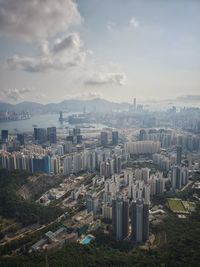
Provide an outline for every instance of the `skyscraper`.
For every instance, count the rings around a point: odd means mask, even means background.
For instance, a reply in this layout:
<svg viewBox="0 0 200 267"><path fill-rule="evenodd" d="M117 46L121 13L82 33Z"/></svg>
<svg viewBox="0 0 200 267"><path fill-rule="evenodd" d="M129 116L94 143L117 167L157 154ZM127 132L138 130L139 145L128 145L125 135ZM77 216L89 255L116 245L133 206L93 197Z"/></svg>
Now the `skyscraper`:
<svg viewBox="0 0 200 267"><path fill-rule="evenodd" d="M181 146L177 146L177 165L181 165L182 151L182 147Z"/></svg>
<svg viewBox="0 0 200 267"><path fill-rule="evenodd" d="M41 144L47 141L47 133L45 128L34 128L34 137L36 141Z"/></svg>
<svg viewBox="0 0 200 267"><path fill-rule="evenodd" d="M112 145L117 145L118 143L118 131L113 131L112 134Z"/></svg>
<svg viewBox="0 0 200 267"><path fill-rule="evenodd" d="M25 137L24 134L17 134L17 140L19 141L20 145L24 145L25 141Z"/></svg>
<svg viewBox="0 0 200 267"><path fill-rule="evenodd" d="M67 153L71 153L72 151L72 146L73 148L72 143L71 141L66 141L64 144L64 153L66 154Z"/></svg>
<svg viewBox="0 0 200 267"><path fill-rule="evenodd" d="M55 144L57 142L56 127L50 127L48 128L47 129L47 139L51 144Z"/></svg>
<svg viewBox="0 0 200 267"><path fill-rule="evenodd" d="M144 201L139 199L131 202L131 226L132 230L131 234L132 240L136 243L141 243L146 241L149 237L149 204L144 202Z"/></svg>
<svg viewBox="0 0 200 267"><path fill-rule="evenodd" d="M60 157L58 156L53 156L51 159L51 174L56 175L60 174Z"/></svg>
<svg viewBox="0 0 200 267"><path fill-rule="evenodd" d="M146 140L146 136L147 134L145 130L143 129L141 129L139 135L139 141L143 141Z"/></svg>
<svg viewBox="0 0 200 267"><path fill-rule="evenodd" d="M102 214L103 218L108 220L112 220L112 205L111 205L108 203L104 204L102 206Z"/></svg>
<svg viewBox="0 0 200 267"><path fill-rule="evenodd" d="M94 194L88 194L86 198L86 203L87 211L90 212L94 212L92 213L96 214L98 210L99 201L97 196L94 192Z"/></svg>
<svg viewBox="0 0 200 267"><path fill-rule="evenodd" d="M62 123L64 119L63 118L63 112L61 110L60 112L59 115L60 113L59 121Z"/></svg>
<svg viewBox="0 0 200 267"><path fill-rule="evenodd" d="M77 174L77 173L81 171L83 166L82 167L83 163L82 155L78 153L77 153L73 155L73 173Z"/></svg>
<svg viewBox="0 0 200 267"><path fill-rule="evenodd" d="M108 133L106 132L101 132L100 141L102 146L107 146L108 144Z"/></svg>
<svg viewBox="0 0 200 267"><path fill-rule="evenodd" d="M114 159L114 169L116 173L121 173L121 168L122 164L121 160L121 156L115 156Z"/></svg>
<svg viewBox="0 0 200 267"><path fill-rule="evenodd" d="M173 190L180 189L185 185L188 183L188 168L183 167L179 166L173 166L171 170L171 182L172 188Z"/></svg>
<svg viewBox="0 0 200 267"><path fill-rule="evenodd" d="M129 202L127 199L123 199L121 196L114 199L112 201L112 227L113 233L115 236L117 240L122 240L128 236L129 220Z"/></svg>
<svg viewBox="0 0 200 267"><path fill-rule="evenodd" d="M77 144L81 144L82 143L82 139L83 139L81 134L78 134L77 136L76 134Z"/></svg>
<svg viewBox="0 0 200 267"><path fill-rule="evenodd" d="M66 140L69 141L70 141L74 144L81 144L82 142L82 137L80 128L72 128L74 129L70 129L69 132L69 136L67 136Z"/></svg>
<svg viewBox="0 0 200 267"><path fill-rule="evenodd" d="M50 175L51 171L51 158L47 155L37 156L39 155L34 155L33 160L33 172L37 173L37 172L41 173L39 172L45 173L49 175Z"/></svg>
<svg viewBox="0 0 200 267"><path fill-rule="evenodd" d="M8 140L8 130L2 130L1 133L1 138L3 142L9 141Z"/></svg>
<svg viewBox="0 0 200 267"><path fill-rule="evenodd" d="M66 156L63 160L63 173L64 175L68 175L72 173L73 169L72 161L73 162L72 156Z"/></svg>

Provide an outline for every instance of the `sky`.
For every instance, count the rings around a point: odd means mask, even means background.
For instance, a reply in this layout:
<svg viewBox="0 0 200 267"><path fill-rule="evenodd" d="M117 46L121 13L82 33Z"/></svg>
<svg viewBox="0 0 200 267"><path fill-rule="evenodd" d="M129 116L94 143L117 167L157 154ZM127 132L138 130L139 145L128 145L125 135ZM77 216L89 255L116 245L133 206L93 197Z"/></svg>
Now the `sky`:
<svg viewBox="0 0 200 267"><path fill-rule="evenodd" d="M88 99L99 97L118 102L131 102L134 97L142 101L147 99L151 101L162 99L171 99L186 95L200 95L200 0L194 0L76 0L0 0L0 101L15 103L26 101L35 101L41 103L58 102L69 98Z"/></svg>

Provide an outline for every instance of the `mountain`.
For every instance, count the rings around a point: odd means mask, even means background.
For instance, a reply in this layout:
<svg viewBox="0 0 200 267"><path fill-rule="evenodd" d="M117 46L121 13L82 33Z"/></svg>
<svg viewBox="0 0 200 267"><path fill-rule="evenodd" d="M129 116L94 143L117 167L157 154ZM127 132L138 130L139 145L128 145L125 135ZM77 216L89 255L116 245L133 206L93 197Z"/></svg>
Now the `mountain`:
<svg viewBox="0 0 200 267"><path fill-rule="evenodd" d="M8 103L2 102L0 102L0 111L8 110L12 110L13 106L13 105Z"/></svg>
<svg viewBox="0 0 200 267"><path fill-rule="evenodd" d="M200 95L182 95L184 96L177 97L176 100L177 101L185 103L191 103L195 102L196 103L200 103Z"/></svg>
<svg viewBox="0 0 200 267"><path fill-rule="evenodd" d="M15 105L7 103L0 103L0 111L13 111L17 112L28 111L35 114L42 113L65 111L77 112L81 111L85 108L87 112L98 111L98 112L107 111L118 110L123 109L128 109L129 105L128 103L117 103L105 100L106 99L96 98L97 99L85 100L81 100L73 99L65 100L59 103L40 104L35 102L23 102Z"/></svg>
<svg viewBox="0 0 200 267"><path fill-rule="evenodd" d="M17 111L20 112L25 111L29 111L30 113L34 113L35 111L42 112L44 107L44 105L42 104L37 103L33 102L21 102L21 103L14 105L13 109L14 108L15 110L15 107Z"/></svg>
<svg viewBox="0 0 200 267"><path fill-rule="evenodd" d="M22 102L18 104L12 104L8 103L0 102L0 111L13 111L18 112L27 111L33 114L52 113L58 113L59 111L70 112L81 112L85 108L87 112L91 112L95 111L100 112L107 112L115 110L128 110L130 103L118 103L110 101L100 98L95 98L89 100L71 99L67 99L57 103L42 104L34 102ZM160 105L169 107L173 105L183 106L187 105L188 106L194 106L200 104L200 95L184 95L173 99L167 99L158 101L158 99L151 101L153 100L146 101L148 108L149 106L154 107Z"/></svg>

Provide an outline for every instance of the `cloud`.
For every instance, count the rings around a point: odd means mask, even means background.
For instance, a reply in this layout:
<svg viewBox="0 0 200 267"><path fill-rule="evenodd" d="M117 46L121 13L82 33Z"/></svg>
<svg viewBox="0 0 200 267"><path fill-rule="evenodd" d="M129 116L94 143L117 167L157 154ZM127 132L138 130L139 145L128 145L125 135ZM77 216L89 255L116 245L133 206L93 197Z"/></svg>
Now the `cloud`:
<svg viewBox="0 0 200 267"><path fill-rule="evenodd" d="M35 41L43 39L47 39L49 36L53 36L58 33L66 31L70 27L68 26L79 24L81 23L81 17L77 8L77 6L73 0L18 0L0 0L0 35L2 36L15 38L19 39L23 41Z"/></svg>
<svg viewBox="0 0 200 267"><path fill-rule="evenodd" d="M69 35L62 39L58 39L55 44L53 48L53 52L55 53L59 53L69 49L74 50L79 50L81 46L81 41L79 35L77 33L73 33Z"/></svg>
<svg viewBox="0 0 200 267"><path fill-rule="evenodd" d="M102 98L101 94L97 92L89 92L82 94L81 100L82 99L89 100L98 98Z"/></svg>
<svg viewBox="0 0 200 267"><path fill-rule="evenodd" d="M125 74L123 73L95 73L84 82L86 86L87 85L92 86L97 85L95 86L108 85L112 85L110 84L119 85L125 85L126 83L127 78Z"/></svg>
<svg viewBox="0 0 200 267"><path fill-rule="evenodd" d="M50 53L48 41L47 40L43 40L39 42L39 54L42 56L49 56Z"/></svg>
<svg viewBox="0 0 200 267"><path fill-rule="evenodd" d="M25 94L29 93L32 90L29 88L24 88L20 89L4 89L3 92L3 96L11 100L17 101L18 100L23 99Z"/></svg>
<svg viewBox="0 0 200 267"><path fill-rule="evenodd" d="M70 96L66 96L68 100L69 99L84 100L90 100L98 98L102 98L101 94L97 92L86 92L82 94L72 95L69 97Z"/></svg>
<svg viewBox="0 0 200 267"><path fill-rule="evenodd" d="M15 57L9 58L8 58L7 62L8 66L12 69L19 69L30 72L37 72L44 71L53 67L54 68L56 68L56 64L52 62L51 58L47 58L45 57L41 58L25 57L13 56Z"/></svg>
<svg viewBox="0 0 200 267"><path fill-rule="evenodd" d="M134 17L132 17L129 22L129 26L132 28L136 28L135 29L139 27L139 25L140 25L138 20Z"/></svg>
<svg viewBox="0 0 200 267"><path fill-rule="evenodd" d="M19 69L30 72L43 72L51 69L60 70L64 70L70 67L77 66L81 64L85 61L86 52L81 51L81 41L79 35L76 33L72 33L63 38L58 40L50 50L49 45L46 40L41 41L40 43L38 56L34 57L27 57L25 56L21 57L17 55L7 59L7 64L9 68L14 69Z"/></svg>
<svg viewBox="0 0 200 267"><path fill-rule="evenodd" d="M121 73L116 70L112 70L113 67L108 66L107 70L99 71L99 65L96 61L94 54L88 47L84 48L83 43L78 33L75 32L69 33L70 26L73 26L81 23L82 19L77 7L75 0L0 0L0 37L12 37L14 40L19 39L26 42L35 42L38 46L38 51L36 55L30 56L22 55L24 56L15 55L7 59L7 65L10 69L19 70L35 73L40 72L46 72L50 70L56 70L60 71L75 67L80 67L75 74L75 76L79 75L86 74L81 83L88 85L96 85L111 84L122 85L126 83L126 78L125 74ZM18 98L20 93L16 90L9 92L10 97ZM91 73L95 69L97 73L87 78L87 72ZM53 43L58 33L63 34L63 37L59 38ZM109 27L113 27L116 25L111 23Z"/></svg>
<svg viewBox="0 0 200 267"><path fill-rule="evenodd" d="M175 97L175 101L178 101L186 103L190 102L188 103L195 102L200 102L200 95L182 95L184 96L180 96L176 98Z"/></svg>
<svg viewBox="0 0 200 267"><path fill-rule="evenodd" d="M139 28L140 24L137 18L133 17L131 17L131 19L127 22L125 24L121 24L111 21L107 22L107 23L106 27L108 32L111 33L120 33L124 31L128 31Z"/></svg>
<svg viewBox="0 0 200 267"><path fill-rule="evenodd" d="M29 72L44 72L51 69L58 70L64 70L70 67L72 67L80 65L84 59L84 53L83 55L79 55L70 60L63 60L62 58L54 57L33 58L29 57L21 57L15 56L11 58L10 57L7 61L8 66L12 69L20 69Z"/></svg>

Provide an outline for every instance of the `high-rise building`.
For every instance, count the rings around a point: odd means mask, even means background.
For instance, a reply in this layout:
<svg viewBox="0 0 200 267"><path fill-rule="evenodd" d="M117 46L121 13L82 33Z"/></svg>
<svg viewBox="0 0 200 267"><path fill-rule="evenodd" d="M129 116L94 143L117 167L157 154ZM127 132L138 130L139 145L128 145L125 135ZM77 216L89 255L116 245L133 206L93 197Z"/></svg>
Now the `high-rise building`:
<svg viewBox="0 0 200 267"><path fill-rule="evenodd" d="M156 194L158 194L159 195L164 193L165 185L165 180L162 178L158 178L156 181Z"/></svg>
<svg viewBox="0 0 200 267"><path fill-rule="evenodd" d="M47 129L47 139L51 144L55 144L57 141L56 127L50 127L48 128Z"/></svg>
<svg viewBox="0 0 200 267"><path fill-rule="evenodd" d="M139 141L143 141L146 140L147 133L146 132L143 128L142 130L141 128L139 136Z"/></svg>
<svg viewBox="0 0 200 267"><path fill-rule="evenodd" d="M70 129L69 132L69 136L67 136L66 140L69 141L70 141L74 144L81 144L82 142L82 137L80 128L72 128L74 129Z"/></svg>
<svg viewBox="0 0 200 267"><path fill-rule="evenodd" d="M148 184L144 184L143 189L143 198L145 202L146 203L150 203L150 185Z"/></svg>
<svg viewBox="0 0 200 267"><path fill-rule="evenodd" d="M150 171L150 169L146 167L147 168L143 168L141 169L142 173L142 180L146 183L148 183L149 179Z"/></svg>
<svg viewBox="0 0 200 267"><path fill-rule="evenodd" d="M124 172L124 179L125 185L131 185L133 182L133 173L132 169L125 169Z"/></svg>
<svg viewBox="0 0 200 267"><path fill-rule="evenodd" d="M51 147L51 151L55 154L59 154L57 155L62 156L64 155L64 148L63 144L58 144L56 145L55 145Z"/></svg>
<svg viewBox="0 0 200 267"><path fill-rule="evenodd" d="M177 146L177 165L181 165L182 151L182 146Z"/></svg>
<svg viewBox="0 0 200 267"><path fill-rule="evenodd" d="M45 128L34 128L34 137L36 141L41 144L46 142L47 140L47 133Z"/></svg>
<svg viewBox="0 0 200 267"><path fill-rule="evenodd" d="M165 171L169 171L170 167L170 161L168 157L161 155L157 153L155 154L154 154L152 158L153 158L153 160L154 164L158 165L160 168L161 169Z"/></svg>
<svg viewBox="0 0 200 267"><path fill-rule="evenodd" d="M145 203L143 200L139 200L139 199L135 201L132 201L131 206L131 223L132 233L131 231L132 240L136 243L141 243L146 241L149 237L149 204Z"/></svg>
<svg viewBox="0 0 200 267"><path fill-rule="evenodd" d="M56 175L60 174L60 157L58 156L53 156L51 159L51 174Z"/></svg>
<svg viewBox="0 0 200 267"><path fill-rule="evenodd" d="M70 142L74 144L75 143L74 140L74 136L72 135L70 135L66 137L67 142Z"/></svg>
<svg viewBox="0 0 200 267"><path fill-rule="evenodd" d="M60 115L59 120L62 124L63 120L63 112L61 110L60 113L59 112Z"/></svg>
<svg viewBox="0 0 200 267"><path fill-rule="evenodd" d="M111 205L108 203L104 204L102 206L102 214L103 218L108 220L112 220L112 205Z"/></svg>
<svg viewBox="0 0 200 267"><path fill-rule="evenodd" d="M2 130L1 133L1 138L3 142L7 142L8 140L8 130Z"/></svg>
<svg viewBox="0 0 200 267"><path fill-rule="evenodd" d="M72 156L66 156L63 160L63 173L64 175L68 175L72 173L73 169L72 160Z"/></svg>
<svg viewBox="0 0 200 267"><path fill-rule="evenodd" d="M106 132L101 132L100 141L102 146L107 146L108 144L108 133Z"/></svg>
<svg viewBox="0 0 200 267"><path fill-rule="evenodd" d="M81 134L78 134L77 136L76 134L77 144L81 144L83 139Z"/></svg>
<svg viewBox="0 0 200 267"><path fill-rule="evenodd" d="M66 141L64 144L64 153L66 154L67 153L71 153L72 151L72 146L73 148L72 143L71 141Z"/></svg>
<svg viewBox="0 0 200 267"><path fill-rule="evenodd" d="M118 131L113 131L112 134L112 145L117 145L118 143Z"/></svg>
<svg viewBox="0 0 200 267"><path fill-rule="evenodd" d="M24 134L17 134L17 140L19 141L20 145L24 145L25 143L25 138Z"/></svg>
<svg viewBox="0 0 200 267"><path fill-rule="evenodd" d="M94 193L92 194L88 194L86 197L86 203L87 211L89 212L93 212L93 214L96 214L98 210L99 202L97 195Z"/></svg>
<svg viewBox="0 0 200 267"><path fill-rule="evenodd" d="M40 174L40 172L45 173L49 175L51 174L51 158L47 155L34 155L33 160L33 172L35 173L39 172Z"/></svg>
<svg viewBox="0 0 200 267"><path fill-rule="evenodd" d="M162 173L157 173L159 174L155 174L151 175L149 182L150 186L150 192L151 196L156 195L160 195L164 193L165 187L165 180L162 175Z"/></svg>
<svg viewBox="0 0 200 267"><path fill-rule="evenodd" d="M113 194L109 192L104 192L103 195L103 202L105 203L109 203L112 207L112 196Z"/></svg>
<svg viewBox="0 0 200 267"><path fill-rule="evenodd" d="M129 202L128 200L118 196L117 198L112 200L112 230L117 240L122 240L128 236L129 222Z"/></svg>
<svg viewBox="0 0 200 267"><path fill-rule="evenodd" d="M180 189L185 185L188 183L188 168L179 166L173 166L171 170L171 182L172 188L173 190Z"/></svg>
<svg viewBox="0 0 200 267"><path fill-rule="evenodd" d="M34 128L34 139L37 140L38 140L38 128Z"/></svg>
<svg viewBox="0 0 200 267"><path fill-rule="evenodd" d="M111 174L111 168L112 166L110 160L106 160L108 161L102 161L100 164L100 176L102 176L106 178L110 176Z"/></svg>
<svg viewBox="0 0 200 267"><path fill-rule="evenodd" d="M78 153L77 153L73 155L73 173L77 174L78 173L82 170L83 162L82 155Z"/></svg>
<svg viewBox="0 0 200 267"><path fill-rule="evenodd" d="M94 151L86 151L84 154L84 160L85 158L84 162L85 160L84 165L84 169L86 169L91 172L94 172L96 168L96 155Z"/></svg>
<svg viewBox="0 0 200 267"><path fill-rule="evenodd" d="M115 173L121 173L121 168L122 164L121 160L121 156L115 156L114 159L114 167Z"/></svg>
<svg viewBox="0 0 200 267"><path fill-rule="evenodd" d="M128 142L126 145L126 150L131 154L152 154L156 153L160 151L160 147L161 145L160 141L156 141L146 140L144 141L140 141Z"/></svg>

